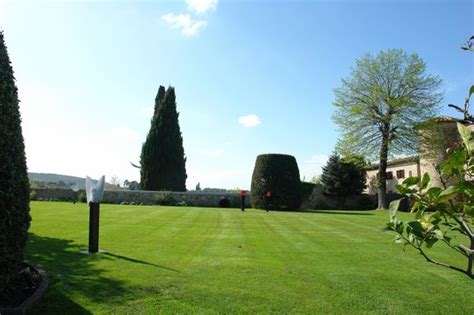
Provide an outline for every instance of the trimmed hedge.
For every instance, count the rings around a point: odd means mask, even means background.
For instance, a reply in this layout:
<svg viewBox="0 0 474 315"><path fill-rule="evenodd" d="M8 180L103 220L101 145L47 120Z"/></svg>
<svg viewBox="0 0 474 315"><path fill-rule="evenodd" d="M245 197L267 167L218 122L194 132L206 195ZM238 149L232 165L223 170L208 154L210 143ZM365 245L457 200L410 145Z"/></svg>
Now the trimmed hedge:
<svg viewBox="0 0 474 315"><path fill-rule="evenodd" d="M250 201L253 208L276 210L294 210L299 208L301 203L301 188L299 170L295 159L292 155L276 154L263 154L257 156L252 177ZM272 197L267 199L266 195L270 190Z"/></svg>
<svg viewBox="0 0 474 315"><path fill-rule="evenodd" d="M5 306L9 304L17 291L10 291L18 289L15 285L22 276L19 272L23 266L23 251L28 238L28 229L30 225L29 204L30 191L27 173L24 143L22 133L18 98L12 69L4 41L4 34L0 31L0 305Z"/></svg>

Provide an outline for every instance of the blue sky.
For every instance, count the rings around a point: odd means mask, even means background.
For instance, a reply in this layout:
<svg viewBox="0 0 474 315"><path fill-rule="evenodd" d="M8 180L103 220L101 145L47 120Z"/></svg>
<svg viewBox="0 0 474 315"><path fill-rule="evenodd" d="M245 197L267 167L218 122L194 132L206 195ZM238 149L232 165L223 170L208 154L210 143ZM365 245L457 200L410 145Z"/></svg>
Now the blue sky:
<svg viewBox="0 0 474 315"><path fill-rule="evenodd" d="M321 172L321 167L333 150L338 136L337 126L332 122L334 90L349 73L356 60L366 53L395 48L417 53L427 62L427 72L443 78L445 95L441 114L457 115L446 107L448 103L462 103L470 84L474 83L474 55L458 49L474 31L474 1L236 1L214 0L138 1L0 1L0 27L4 32L18 84L29 171L49 172L81 176L115 175L122 179L139 180L139 172L130 166L129 161L138 162L142 143L148 132L155 94L160 84L175 87L187 162L188 189L193 189L198 181L202 187L249 188L255 157L262 153L284 153L296 156L302 177L308 179Z"/></svg>

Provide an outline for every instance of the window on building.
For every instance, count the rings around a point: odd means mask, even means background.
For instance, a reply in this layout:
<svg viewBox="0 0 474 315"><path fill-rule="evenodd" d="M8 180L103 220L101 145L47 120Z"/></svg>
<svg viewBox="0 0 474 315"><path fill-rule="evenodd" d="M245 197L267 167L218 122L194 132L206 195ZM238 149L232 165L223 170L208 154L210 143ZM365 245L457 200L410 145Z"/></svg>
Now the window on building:
<svg viewBox="0 0 474 315"><path fill-rule="evenodd" d="M393 174L390 170L390 172L387 172L386 175L386 179L388 180L392 180L393 178Z"/></svg>
<svg viewBox="0 0 474 315"><path fill-rule="evenodd" d="M412 177L412 171L409 171L409 177Z"/></svg>
<svg viewBox="0 0 474 315"><path fill-rule="evenodd" d="M396 173L397 178L400 179L405 178L405 175L404 170L397 170Z"/></svg>

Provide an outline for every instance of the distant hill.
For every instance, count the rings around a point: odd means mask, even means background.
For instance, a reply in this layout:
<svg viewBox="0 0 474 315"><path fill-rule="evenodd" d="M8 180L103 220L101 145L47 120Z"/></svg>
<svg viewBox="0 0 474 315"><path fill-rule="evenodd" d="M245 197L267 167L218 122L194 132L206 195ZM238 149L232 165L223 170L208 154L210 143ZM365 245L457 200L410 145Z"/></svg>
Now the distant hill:
<svg viewBox="0 0 474 315"><path fill-rule="evenodd" d="M29 179L32 184L36 183L53 184L57 184L53 186L60 186L55 188L59 188L63 187L65 188L70 187L73 185L77 185L81 189L85 189L85 178L77 177L73 176L56 174L46 173L32 173L32 172L28 174ZM106 182L105 187L108 190L116 190L118 188Z"/></svg>

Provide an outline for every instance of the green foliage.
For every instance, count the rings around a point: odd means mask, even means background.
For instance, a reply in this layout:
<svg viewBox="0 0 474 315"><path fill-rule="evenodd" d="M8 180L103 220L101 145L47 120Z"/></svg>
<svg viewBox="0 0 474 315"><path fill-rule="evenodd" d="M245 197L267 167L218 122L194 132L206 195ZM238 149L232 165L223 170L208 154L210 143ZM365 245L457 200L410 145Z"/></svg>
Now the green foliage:
<svg viewBox="0 0 474 315"><path fill-rule="evenodd" d="M128 183L128 189L133 191L137 191L140 190L141 186L140 185L137 181L132 181Z"/></svg>
<svg viewBox="0 0 474 315"><path fill-rule="evenodd" d="M176 99L174 87L169 87L164 93L164 87L160 86L155 102L155 113L151 122L151 127L146 140L143 146L140 160L141 168L141 185L143 190L159 190L186 191L185 185L187 176L185 168L186 159L184 155L183 142L178 120L179 116L176 110Z"/></svg>
<svg viewBox="0 0 474 315"><path fill-rule="evenodd" d="M223 197L219 200L218 205L221 208L229 208L230 206L230 201L227 197Z"/></svg>
<svg viewBox="0 0 474 315"><path fill-rule="evenodd" d="M408 54L398 49L391 49L386 51L382 51L376 56L368 54L356 61L356 66L353 70L350 77L342 80L342 86L334 90L336 98L334 104L336 110L332 118L341 128L342 138L338 144L338 150L347 151L362 154L373 160L378 159L383 137L387 135L391 154L409 154L418 152L418 138L417 133L413 132L417 125L434 117L443 96L438 91L442 81L438 77L425 74L426 64L416 53ZM387 134L383 135L385 126Z"/></svg>
<svg viewBox="0 0 474 315"><path fill-rule="evenodd" d="M301 198L302 200L306 200L309 199L313 192L318 186L318 184L310 182L301 182Z"/></svg>
<svg viewBox="0 0 474 315"><path fill-rule="evenodd" d="M170 206L172 205L176 205L177 203L176 199L174 198L171 191L165 191L161 193L161 194L156 200L156 204L159 205L166 205Z"/></svg>
<svg viewBox="0 0 474 315"><path fill-rule="evenodd" d="M419 146L418 133L414 131L419 123L432 119L438 110L438 106L442 99L442 95L439 91L442 81L438 77L425 74L426 66L422 59L416 54L408 54L399 49L391 49L386 51L382 51L375 57L369 53L356 61L356 66L353 70L350 77L342 80L342 87L335 89L335 104L336 110L333 116L333 121L340 126L341 137L337 144L337 151L342 153L351 152L364 155L372 161L379 160L379 208L386 208L386 164L389 156L397 154L412 154L417 153Z"/></svg>
<svg viewBox="0 0 474 315"><path fill-rule="evenodd" d="M393 201L390 205L390 221L387 227L397 233L395 241L416 248L428 261L462 271L473 277L472 268L472 263L474 252L474 235L472 227L474 220L474 185L471 180L474 175L474 139L469 129L458 122L458 129L463 141L462 145L451 152L447 159L439 165L440 177L444 187L430 187L430 177L426 172L421 179L409 176L401 185L397 185L397 189L403 197L414 201L410 211L415 215L414 220L403 222L397 218L397 212L401 200ZM433 260L426 254L423 247L430 248L440 241L458 253L467 257L468 261L468 266L466 270L462 270L444 263ZM470 246L463 245L461 240L454 238L459 232L470 240Z"/></svg>
<svg viewBox="0 0 474 315"><path fill-rule="evenodd" d="M0 296L5 297L10 286L20 276L19 272L23 262L23 251L28 238L28 229L30 225L31 218L29 214L29 199L30 191L27 173L24 142L22 134L19 104L13 71L5 44L3 32L0 32Z"/></svg>
<svg viewBox="0 0 474 315"><path fill-rule="evenodd" d="M55 174L45 173L37 173L29 172L28 176L30 183L31 188L35 186L38 188L65 188L69 189L71 185L76 185L81 189L85 189L85 178L83 178L72 176Z"/></svg>
<svg viewBox="0 0 474 315"><path fill-rule="evenodd" d="M84 192L80 192L78 196L78 202L85 203L87 202L87 198Z"/></svg>
<svg viewBox="0 0 474 315"><path fill-rule="evenodd" d="M262 209L282 209L293 210L298 209L301 203L301 188L299 171L296 160L293 156L281 154L262 154L257 157L254 168L252 178L250 200L252 207ZM266 198L266 193L270 191L273 194L271 199Z"/></svg>
<svg viewBox="0 0 474 315"><path fill-rule="evenodd" d="M35 190L31 190L30 195L30 200L37 200L37 192Z"/></svg>
<svg viewBox="0 0 474 315"><path fill-rule="evenodd" d="M330 157L325 167L323 167L323 172L321 178L321 182L324 188L324 192L329 195L344 197L345 196L361 194L365 187L366 177L365 164L361 158L357 157L358 158L353 157L346 159L341 159L338 154L334 153Z"/></svg>
<svg viewBox="0 0 474 315"><path fill-rule="evenodd" d="M321 184L321 175L316 175L312 177L310 182L314 184Z"/></svg>

